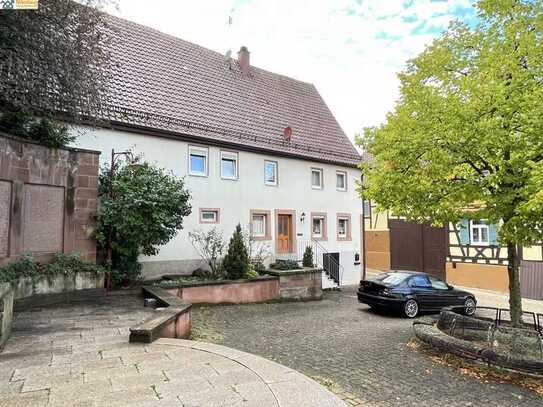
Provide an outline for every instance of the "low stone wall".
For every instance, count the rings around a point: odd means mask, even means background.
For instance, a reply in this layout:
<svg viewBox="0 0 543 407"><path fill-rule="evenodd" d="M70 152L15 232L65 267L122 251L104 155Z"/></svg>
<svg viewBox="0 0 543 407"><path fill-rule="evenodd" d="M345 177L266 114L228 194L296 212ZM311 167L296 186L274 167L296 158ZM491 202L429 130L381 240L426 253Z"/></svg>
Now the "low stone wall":
<svg viewBox="0 0 543 407"><path fill-rule="evenodd" d="M167 292L193 304L231 304L258 303L271 301L316 300L322 299L322 269L305 268L296 270L268 270L266 275L246 280L234 280L206 281L190 283L182 283L176 287L169 288L163 287Z"/></svg>
<svg viewBox="0 0 543 407"><path fill-rule="evenodd" d="M264 276L250 280L245 280L205 282L186 285L166 290L170 293L192 304L231 304L254 303L265 302L280 299L279 280L275 277Z"/></svg>
<svg viewBox="0 0 543 407"><path fill-rule="evenodd" d="M21 278L14 286L15 310L24 310L39 306L51 305L59 303L80 301L100 296L105 295L104 284L104 276L93 273L85 272L66 275L59 275L47 277L42 277L33 281L31 278Z"/></svg>
<svg viewBox="0 0 543 407"><path fill-rule="evenodd" d="M14 294L11 286L9 283L0 284L0 350L7 341L11 333L11 328L13 320L13 310Z"/></svg>
<svg viewBox="0 0 543 407"><path fill-rule="evenodd" d="M157 287L142 287L144 297L156 299L160 306L166 308L161 310L157 310L155 314L142 323L130 328L130 333L129 342L135 342L150 343L160 338L169 338L186 339L190 337L192 320L191 317L191 311L192 305L185 302L161 288Z"/></svg>
<svg viewBox="0 0 543 407"><path fill-rule="evenodd" d="M272 270L267 272L271 275L279 277L279 297L283 300L297 300L301 301L308 300L318 300L322 299L322 269L307 268L296 270Z"/></svg>
<svg viewBox="0 0 543 407"><path fill-rule="evenodd" d="M454 313L448 310L442 310L438 323L433 320L421 320L413 322L414 335L420 340L435 348L466 358L482 361L486 364L537 375L543 375L543 361L541 357L530 356L527 352L515 353L507 346L495 346L498 342L502 344L515 344L517 349L530 347L538 350L538 336L536 331L506 327L497 327L491 322ZM485 335L491 334L493 325L495 330L493 340L489 343ZM457 322L448 325L446 321L451 316L455 317Z"/></svg>

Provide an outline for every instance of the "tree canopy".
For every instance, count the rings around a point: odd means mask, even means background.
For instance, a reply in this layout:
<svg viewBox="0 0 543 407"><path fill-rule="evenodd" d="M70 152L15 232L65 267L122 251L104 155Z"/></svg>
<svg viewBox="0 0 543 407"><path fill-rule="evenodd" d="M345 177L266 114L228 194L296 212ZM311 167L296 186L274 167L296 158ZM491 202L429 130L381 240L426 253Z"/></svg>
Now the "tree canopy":
<svg viewBox="0 0 543 407"><path fill-rule="evenodd" d="M501 224L499 235L500 242L508 246L511 255L516 245L530 245L542 239L543 223L543 2L539 0L481 0L477 2L478 22L474 28L460 22L453 23L445 33L418 56L409 62L399 77L401 85L399 101L382 126L367 129L359 142L374 157L373 161L362 165L365 181L361 191L381 207L411 220L444 224L461 218L482 219ZM518 279L518 267L515 275L509 274L512 297L517 295L518 287L512 287L512 278ZM517 252L509 260L517 262Z"/></svg>
<svg viewBox="0 0 543 407"><path fill-rule="evenodd" d="M111 29L108 25L106 15L100 11L113 0L39 0L39 10L0 10L0 111L9 112L21 112L35 116L50 118L61 117L73 121L86 120L96 117L101 108L103 87L106 80L104 67L109 63L109 56L104 45L111 39Z"/></svg>

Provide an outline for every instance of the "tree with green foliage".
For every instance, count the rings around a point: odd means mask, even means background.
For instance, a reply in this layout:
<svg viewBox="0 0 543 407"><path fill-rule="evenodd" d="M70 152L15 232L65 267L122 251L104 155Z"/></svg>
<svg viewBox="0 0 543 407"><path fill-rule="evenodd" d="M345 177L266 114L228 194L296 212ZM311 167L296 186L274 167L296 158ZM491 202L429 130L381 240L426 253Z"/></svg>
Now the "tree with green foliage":
<svg viewBox="0 0 543 407"><path fill-rule="evenodd" d="M382 211L387 209L410 220L441 225L458 221L462 218L481 219L500 224L499 243L507 247L511 318L514 325L521 325L522 311L519 277L519 246L535 244L543 239L543 2L539 0L481 0L476 3L479 23L473 28L456 21L421 54L409 62L405 71L400 74L401 96L395 110L389 114L384 125L366 130L360 141L363 148L375 157L371 162L363 164L364 184L359 190L365 197L374 200Z"/></svg>
<svg viewBox="0 0 543 407"><path fill-rule="evenodd" d="M72 136L69 132L67 126L55 122L44 118L38 119L34 118L30 115L22 112L6 112L0 114L0 131L10 135L41 144L42 145L53 148L59 148L69 144L75 140L75 136Z"/></svg>
<svg viewBox="0 0 543 407"><path fill-rule="evenodd" d="M302 261L302 265L305 267L312 267L314 266L313 259L313 250L311 246L307 246L304 252Z"/></svg>
<svg viewBox="0 0 543 407"><path fill-rule="evenodd" d="M246 277L250 269L250 261L242 229L240 224L238 224L229 243L228 251L223 261L223 266L228 278L233 279L241 279Z"/></svg>
<svg viewBox="0 0 543 407"><path fill-rule="evenodd" d="M100 174L99 193L100 203L97 213L96 239L102 251L106 249L109 229L112 228L112 265L114 285L130 282L139 278L141 269L138 259L140 255L158 255L160 246L165 244L173 238L183 226L183 219L191 213L190 195L185 187L183 179L177 178L171 173L147 163L124 163L116 168L111 186L113 193L110 197L110 169L103 169Z"/></svg>
<svg viewBox="0 0 543 407"><path fill-rule="evenodd" d="M12 10L0 12L0 111L2 115L2 131L12 134L16 131L18 136L55 147L72 141L67 134L66 126L56 120L64 120L74 123L95 121L100 118L103 110L104 92L110 58L107 45L113 37L108 15L102 12L106 6L114 6L117 0L40 0L38 10Z"/></svg>

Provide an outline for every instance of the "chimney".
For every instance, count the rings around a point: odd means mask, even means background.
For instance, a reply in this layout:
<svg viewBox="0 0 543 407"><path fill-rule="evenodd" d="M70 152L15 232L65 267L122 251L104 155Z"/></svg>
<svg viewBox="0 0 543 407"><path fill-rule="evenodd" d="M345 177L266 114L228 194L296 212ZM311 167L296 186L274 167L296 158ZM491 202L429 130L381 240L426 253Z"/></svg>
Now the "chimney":
<svg viewBox="0 0 543 407"><path fill-rule="evenodd" d="M244 75L248 75L249 74L250 64L250 53L247 48L248 47L242 46L239 51L238 54L238 61L241 73Z"/></svg>

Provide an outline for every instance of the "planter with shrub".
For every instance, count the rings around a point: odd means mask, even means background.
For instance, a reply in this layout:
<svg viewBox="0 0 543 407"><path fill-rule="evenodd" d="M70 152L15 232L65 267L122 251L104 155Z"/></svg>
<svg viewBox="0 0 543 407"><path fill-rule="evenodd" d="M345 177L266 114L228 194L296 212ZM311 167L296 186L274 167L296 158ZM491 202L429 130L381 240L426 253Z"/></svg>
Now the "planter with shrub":
<svg viewBox="0 0 543 407"><path fill-rule="evenodd" d="M99 265L82 261L78 253L66 254L56 253L51 263L40 263L35 261L31 254L25 252L20 259L12 262L0 268L0 283L8 283L13 286L16 310L26 309L35 306L39 306L92 297L103 294L104 280L104 269Z"/></svg>

